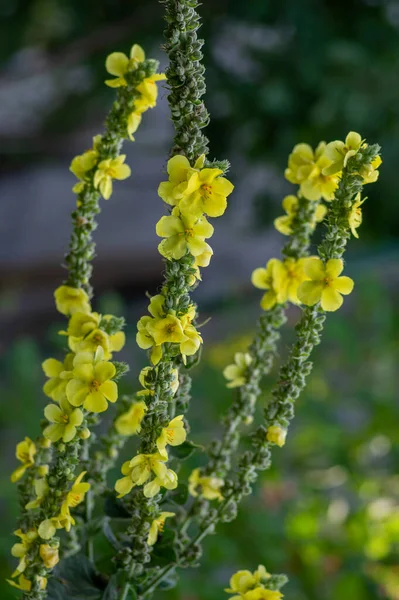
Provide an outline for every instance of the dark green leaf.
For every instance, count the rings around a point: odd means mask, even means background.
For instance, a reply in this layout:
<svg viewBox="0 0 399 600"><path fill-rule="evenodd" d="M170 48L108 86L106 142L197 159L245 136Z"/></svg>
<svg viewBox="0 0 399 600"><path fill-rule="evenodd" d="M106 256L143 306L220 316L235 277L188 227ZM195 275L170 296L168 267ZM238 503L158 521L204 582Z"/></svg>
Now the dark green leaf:
<svg viewBox="0 0 399 600"><path fill-rule="evenodd" d="M168 565L177 561L177 555L173 547L169 546L160 546L156 545L152 553L151 566L163 566Z"/></svg>
<svg viewBox="0 0 399 600"><path fill-rule="evenodd" d="M123 504L120 500L116 498L115 494L109 494L105 500L104 507L104 511L107 516L115 518L122 518L129 519L131 516L125 508Z"/></svg>
<svg viewBox="0 0 399 600"><path fill-rule="evenodd" d="M179 577L175 571L173 571L167 575L160 583L157 588L161 590L166 590L173 589L177 585Z"/></svg>
<svg viewBox="0 0 399 600"><path fill-rule="evenodd" d="M65 559L57 566L55 573L58 585L54 584L55 591L58 595L54 596L54 600L58 600L58 598L66 598L76 600L100 600L104 589L104 584L101 578L95 571L93 566L87 558L83 554L78 554Z"/></svg>
<svg viewBox="0 0 399 600"><path fill-rule="evenodd" d="M168 500L170 500L176 504L180 505L184 505L187 501L188 497L188 488L186 484L180 483L175 490L171 491L168 495Z"/></svg>
<svg viewBox="0 0 399 600"><path fill-rule="evenodd" d="M113 531L110 525L109 519L105 518L102 525L103 525L102 529L105 536L112 546L116 549L120 549L121 545L118 540Z"/></svg>
<svg viewBox="0 0 399 600"><path fill-rule="evenodd" d="M102 600L118 600L120 596L121 591L127 580L127 573L124 571L119 571L112 575L109 581L106 589L102 597ZM131 587L129 596L132 600L136 598L135 590Z"/></svg>
<svg viewBox="0 0 399 600"><path fill-rule="evenodd" d="M178 446L169 446L169 450L173 457L183 460L188 458L198 449L202 450L202 446L197 445L189 441L185 441L184 443Z"/></svg>

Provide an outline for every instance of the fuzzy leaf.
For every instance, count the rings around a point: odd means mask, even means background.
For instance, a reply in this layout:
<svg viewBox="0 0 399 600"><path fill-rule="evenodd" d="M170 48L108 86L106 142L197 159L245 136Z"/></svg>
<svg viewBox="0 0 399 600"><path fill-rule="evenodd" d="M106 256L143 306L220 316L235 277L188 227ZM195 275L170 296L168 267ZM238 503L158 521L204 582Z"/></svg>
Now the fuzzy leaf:
<svg viewBox="0 0 399 600"><path fill-rule="evenodd" d="M110 517L115 518L129 519L131 516L124 506L122 502L116 498L114 492L106 497L104 505L104 511L106 515Z"/></svg>
<svg viewBox="0 0 399 600"><path fill-rule="evenodd" d="M188 458L198 449L202 449L202 446L197 445L190 441L186 441L178 446L170 446L169 451L172 456L180 460L184 460Z"/></svg>
<svg viewBox="0 0 399 600"><path fill-rule="evenodd" d="M62 561L57 567L55 571L55 576L57 580L57 584L52 584L51 595L52 600L66 599L75 600L100 600L102 596L104 588L104 583L100 576L99 577L89 560L83 554L77 554Z"/></svg>
<svg viewBox="0 0 399 600"><path fill-rule="evenodd" d="M187 501L188 497L188 488L186 484L180 483L175 490L169 492L168 497L168 501L169 499L176 504L180 505L184 505Z"/></svg>

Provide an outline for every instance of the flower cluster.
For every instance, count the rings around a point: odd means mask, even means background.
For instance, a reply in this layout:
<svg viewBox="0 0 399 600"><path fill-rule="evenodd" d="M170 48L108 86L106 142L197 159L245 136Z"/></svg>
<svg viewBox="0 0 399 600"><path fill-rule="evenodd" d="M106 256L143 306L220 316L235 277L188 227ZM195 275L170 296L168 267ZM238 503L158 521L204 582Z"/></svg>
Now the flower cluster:
<svg viewBox="0 0 399 600"><path fill-rule="evenodd" d="M126 135L130 140L134 141L133 135L139 126L144 112L156 105L158 90L156 82L165 80L165 74L152 73L148 76L140 75L142 66L146 60L144 50L135 43L130 50L130 58L120 52L114 52L107 57L105 66L108 72L116 78L105 81L106 85L113 88L129 87L130 83L133 79L135 84L131 92L133 96L133 105L129 108L124 116ZM113 189L113 180L125 180L131 175L131 168L125 164L126 154L115 155L106 151L102 136L98 135L93 138L93 147L82 154L75 157L72 161L70 167L71 172L79 179L78 183L74 185L73 191L79 194L87 187L92 185L94 189L99 191L105 200L111 197Z"/></svg>
<svg viewBox="0 0 399 600"><path fill-rule="evenodd" d="M198 350L202 342L202 337L196 328L193 324L196 314L195 306L192 303L184 314L176 313L174 309L166 310L165 296L161 293L151 298L148 310L151 316L144 316L139 319L137 326L137 333L136 340L139 347L143 349L151 349L150 357L153 365L157 365L163 356L163 350L166 344L172 345L179 351L183 358L194 355Z"/></svg>
<svg viewBox="0 0 399 600"><path fill-rule="evenodd" d="M230 181L223 176L223 171L218 168L204 168L205 155L200 156L192 167L186 157L181 155L176 155L169 160L167 167L169 179L159 185L158 194L167 204L174 207L171 215L162 217L155 228L158 236L164 238L158 247L161 254L168 259L178 260L189 252L195 259L194 265L197 271L197 277L200 278L198 267L208 266L213 253L212 249L205 240L213 235L214 229L205 216L218 217L224 214L227 207L227 198L235 188Z"/></svg>
<svg viewBox="0 0 399 600"><path fill-rule="evenodd" d="M281 600L284 596L279 590L286 582L286 577L279 575L273 575L269 574L263 565L259 565L257 570L253 572L246 570L240 570L233 575L230 580L230 587L225 589L226 592L233 595L229 600Z"/></svg>

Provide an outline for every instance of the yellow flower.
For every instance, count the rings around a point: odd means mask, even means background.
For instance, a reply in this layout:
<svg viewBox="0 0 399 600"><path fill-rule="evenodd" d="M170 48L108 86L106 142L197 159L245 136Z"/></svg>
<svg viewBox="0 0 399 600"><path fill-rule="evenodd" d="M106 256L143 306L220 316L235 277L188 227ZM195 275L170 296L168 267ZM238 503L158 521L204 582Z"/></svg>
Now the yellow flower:
<svg viewBox="0 0 399 600"><path fill-rule="evenodd" d="M253 271L251 279L254 286L260 289L267 290L263 296L260 305L264 310L268 310L273 307L276 303L283 303L285 300L285 291L281 286L285 271L283 264L279 259L270 259L265 268L258 268Z"/></svg>
<svg viewBox="0 0 399 600"><path fill-rule="evenodd" d="M382 162L382 158L378 155L369 165L366 165L361 169L360 174L363 178L363 184L373 183L376 182L379 176L379 172L378 169Z"/></svg>
<svg viewBox="0 0 399 600"><path fill-rule="evenodd" d="M304 258L296 260L293 258L287 258L283 263L283 270L281 273L281 278L279 279L278 286L280 297L280 301L286 301L288 300L294 304L298 304L299 300L297 296L297 291L300 284L308 278L305 272L305 264L308 259Z"/></svg>
<svg viewBox="0 0 399 600"><path fill-rule="evenodd" d="M267 589L263 587L258 587L253 590L248 591L244 596L244 600L280 600L285 596L279 591L274 591ZM232 600L234 599L229 599Z"/></svg>
<svg viewBox="0 0 399 600"><path fill-rule="evenodd" d="M239 595L233 597L237 599L237 600L257 583L255 576L248 570L240 570L230 577L230 588L225 588L225 592Z"/></svg>
<svg viewBox="0 0 399 600"><path fill-rule="evenodd" d="M76 312L71 316L68 324L67 335L76 338L81 338L85 337L89 334L94 330L98 328L100 323L101 317L98 313L94 312L90 312L86 313Z"/></svg>
<svg viewBox="0 0 399 600"><path fill-rule="evenodd" d="M131 460L124 463L121 470L124 477L118 480L115 485L115 489L118 493L118 498L122 497L129 493L133 487L145 484L143 492L145 497L150 498L156 495L162 486L168 489L176 489L178 481L176 473L170 469L164 464L167 459L167 455L162 455L158 453L153 454L139 454ZM155 478L149 481L153 473Z"/></svg>
<svg viewBox="0 0 399 600"><path fill-rule="evenodd" d="M158 363L162 356L162 346L156 346L153 338L147 327L153 320L150 316L144 316L140 318L137 324L137 328L136 341L138 345L141 349L148 349L153 347L151 355L151 360L154 365L158 364Z"/></svg>
<svg viewBox="0 0 399 600"><path fill-rule="evenodd" d="M137 130L140 124L142 119L141 115L136 112L131 112L127 119L127 130L128 136L131 141L134 141L134 137L133 135Z"/></svg>
<svg viewBox="0 0 399 600"><path fill-rule="evenodd" d="M175 208L170 216L163 216L158 222L156 226L156 232L158 236L166 238L159 244L158 249L161 255L169 259L181 259L188 251L195 257L207 252L212 252L212 248L204 240L213 236L214 228L204 217L197 219L197 217L181 215Z"/></svg>
<svg viewBox="0 0 399 600"><path fill-rule="evenodd" d="M28 530L25 534L21 529L19 529L13 532L17 536L21 539L21 543L17 543L12 546L11 551L12 556L20 559L17 567L11 577L15 577L20 574L23 573L27 565L26 556L29 551L32 544L38 536L37 530L32 529Z"/></svg>
<svg viewBox="0 0 399 600"><path fill-rule="evenodd" d="M82 424L83 420L83 412L78 408L73 408L66 398L59 401L59 405L51 404L47 405L44 410L44 414L46 418L50 423L43 431L43 435L53 442L56 442L62 438L63 442L68 443L76 436L77 430L76 428Z"/></svg>
<svg viewBox="0 0 399 600"><path fill-rule="evenodd" d="M153 319L147 323L147 329L154 341L156 345L160 345L164 343L182 343L186 338L181 321L174 314L170 314L161 319Z"/></svg>
<svg viewBox="0 0 399 600"><path fill-rule="evenodd" d="M26 510L30 510L36 508L38 508L41 504L48 491L48 485L46 479L42 478L34 480L34 487L36 499L29 502L25 505Z"/></svg>
<svg viewBox="0 0 399 600"><path fill-rule="evenodd" d="M69 514L69 509L75 507L83 501L86 494L90 488L90 484L86 482L81 482L87 471L82 471L76 479L71 488L68 492L66 497L61 506L61 515Z"/></svg>
<svg viewBox="0 0 399 600"><path fill-rule="evenodd" d="M359 192L356 196L353 204L349 211L348 220L349 226L354 237L359 238L359 236L356 230L359 228L362 223L362 212L361 205L365 202L366 198L362 200Z"/></svg>
<svg viewBox="0 0 399 600"><path fill-rule="evenodd" d="M144 401L140 401L138 402L134 402L127 411L118 417L115 422L115 428L120 435L130 436L131 435L138 434L141 430L141 423L144 417L147 410L147 407Z"/></svg>
<svg viewBox="0 0 399 600"><path fill-rule="evenodd" d="M323 310L328 311L335 311L342 305L343 301L341 294L350 294L353 289L354 283L352 279L346 276L340 277L339 276L343 269L343 261L340 259L329 259L325 265L322 260L318 258L309 258L305 264L305 273L310 280L302 283L298 289L298 297L300 301L309 306L313 306L320 301Z"/></svg>
<svg viewBox="0 0 399 600"><path fill-rule="evenodd" d="M286 213L286 215L278 217L274 221L275 228L284 235L292 235L292 225L298 210L299 201L296 195L288 195L283 199L282 206ZM327 207L323 204L319 204L316 209L315 213L310 224L313 230L315 228L317 223L321 222L324 218L327 212Z"/></svg>
<svg viewBox="0 0 399 600"><path fill-rule="evenodd" d="M219 489L224 486L224 480L220 478L208 476L201 476L199 468L193 470L189 478L189 493L195 497L199 495L210 500L216 499L220 501L224 499ZM201 491L197 491L199 487Z"/></svg>
<svg viewBox="0 0 399 600"><path fill-rule="evenodd" d="M64 285L63 285L55 290L54 294L57 310L61 313L68 316L76 312L80 312L89 313L91 310L89 299L86 292L81 288L76 288Z"/></svg>
<svg viewBox="0 0 399 600"><path fill-rule="evenodd" d="M124 163L126 155L122 154L113 159L106 159L100 162L94 175L93 183L95 188L99 189L105 200L109 199L112 193L113 188L112 181L113 179L124 180L130 176L131 170L129 166Z"/></svg>
<svg viewBox="0 0 399 600"><path fill-rule="evenodd" d="M58 547L54 547L47 544L41 544L39 552L44 565L48 569L52 569L58 564L59 560L59 554Z"/></svg>
<svg viewBox="0 0 399 600"><path fill-rule="evenodd" d="M199 217L203 214L213 217L219 217L224 213L227 207L227 198L232 192L234 188L233 184L224 177L221 177L223 171L216 168L205 168L193 173L188 184L188 188L179 204L179 208L182 214L192 217ZM187 194L190 188L194 188L193 193Z"/></svg>
<svg viewBox="0 0 399 600"><path fill-rule="evenodd" d="M158 190L158 195L167 203L173 206L177 205L184 195L193 191L193 187L197 182L190 177L204 165L205 155L201 155L192 168L187 158L181 155L175 155L168 161L167 170L169 177L169 181L160 183Z"/></svg>
<svg viewBox="0 0 399 600"><path fill-rule="evenodd" d="M52 518L43 520L40 524L38 528L38 532L41 538L45 540L49 540L51 538L55 535L57 529L65 529L68 533L70 530L72 525L75 525L75 521L70 514L68 509L65 514L61 514L61 513L57 516Z"/></svg>
<svg viewBox="0 0 399 600"><path fill-rule="evenodd" d="M86 410L97 413L105 411L108 407L108 401L114 403L118 397L118 390L117 385L112 379L115 375L116 371L115 366L110 362L104 360L104 351L100 346L95 353L83 352L76 355L74 362L73 378L68 383L66 390L67 397L70 403L76 407L83 405Z"/></svg>
<svg viewBox="0 0 399 600"><path fill-rule="evenodd" d="M57 402L65 398L67 382L72 376L73 360L74 354L70 353L65 357L64 363L52 358L46 360L42 363L42 367L45 374L49 379L43 386L43 390L46 395Z"/></svg>
<svg viewBox="0 0 399 600"><path fill-rule="evenodd" d="M150 76L145 78L135 89L141 94L140 98L136 99L134 104L135 112L140 114L151 108L155 107L158 95L158 90L156 82L166 80L166 74L154 74Z"/></svg>
<svg viewBox="0 0 399 600"><path fill-rule="evenodd" d="M161 512L159 516L151 522L150 530L148 535L147 542L150 545L154 545L158 538L158 534L163 532L166 519L175 516L175 513L171 512Z"/></svg>
<svg viewBox="0 0 399 600"><path fill-rule="evenodd" d="M229 365L224 369L223 374L226 379L230 381L225 385L229 388L239 387L245 384L247 375L247 370L252 361L251 356L247 353L243 353L237 352L234 357L235 363Z"/></svg>
<svg viewBox="0 0 399 600"><path fill-rule="evenodd" d="M193 325L189 324L184 327L185 340L180 343L180 351L182 355L184 364L186 364L186 356L191 356L195 354L203 342L201 335Z"/></svg>
<svg viewBox="0 0 399 600"><path fill-rule="evenodd" d="M13 483L19 481L24 474L26 470L34 465L34 457L37 451L35 443L28 437L25 437L24 441L17 444L16 449L16 457L22 464L13 472L11 476L11 480Z"/></svg>
<svg viewBox="0 0 399 600"><path fill-rule="evenodd" d="M80 183L76 184L73 189L74 192L80 192L82 188L82 183L86 178L88 172L93 169L97 162L99 156L98 147L101 140L101 135L98 135L93 138L93 148L80 155L76 156L72 161L70 166L70 170L80 181Z"/></svg>
<svg viewBox="0 0 399 600"><path fill-rule="evenodd" d="M318 200L322 197L326 200L332 200L339 181L338 175L325 175L324 170L331 165L331 161L325 154L325 150L326 146L325 142L321 142L318 146L315 151L307 144L299 144L294 147L293 152L289 155L288 167L285 172L285 177L292 183L300 185L300 192L307 200Z"/></svg>
<svg viewBox="0 0 399 600"><path fill-rule="evenodd" d="M112 53L107 57L105 65L107 72L116 77L115 79L106 80L104 83L110 87L115 88L127 85L125 75L128 71L137 69L138 65L145 60L145 53L141 46L135 44L131 47L130 54L130 58L123 53L117 52Z"/></svg>
<svg viewBox="0 0 399 600"><path fill-rule="evenodd" d="M161 430L161 433L156 442L157 447L160 454L167 457L166 448L167 445L176 446L180 445L185 441L187 435L184 426L183 415L179 415L170 421L168 425Z"/></svg>
<svg viewBox="0 0 399 600"><path fill-rule="evenodd" d="M32 584L30 580L26 578L22 573L18 579L18 583L12 580L7 579L7 582L14 587L21 590L25 592L31 592ZM45 590L47 585L47 580L45 577L37 576L37 581L38 579L40 589Z"/></svg>
<svg viewBox="0 0 399 600"><path fill-rule="evenodd" d="M286 436L287 434L287 430L279 426L273 426L268 427L266 437L268 442L273 443L281 447L285 445Z"/></svg>
<svg viewBox="0 0 399 600"><path fill-rule="evenodd" d="M332 175L337 173L343 169L347 164L348 160L356 154L362 145L362 139L359 133L350 131L346 137L345 142L338 140L329 143L325 148L325 155L331 162L331 164L323 169L323 174L328 175Z"/></svg>

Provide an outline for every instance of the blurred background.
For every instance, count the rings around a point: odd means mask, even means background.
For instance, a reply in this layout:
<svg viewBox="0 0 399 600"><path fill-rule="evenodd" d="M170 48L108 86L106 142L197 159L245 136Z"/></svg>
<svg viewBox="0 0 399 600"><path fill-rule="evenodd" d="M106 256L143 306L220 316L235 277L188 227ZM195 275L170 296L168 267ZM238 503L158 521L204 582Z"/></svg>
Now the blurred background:
<svg viewBox="0 0 399 600"><path fill-rule="evenodd" d="M231 179L236 187L225 216L215 222L214 257L195 296L203 318L213 316L204 330L204 360L196 371L191 412L194 441L205 443L218 433L218 417L231 400L220 372L238 350L245 350L258 315L260 294L248 283L251 271L277 254L284 240L272 228L273 219L281 214L281 199L294 188L282 178L287 157L295 143L343 138L351 128L384 148L379 183L368 186L360 239L350 243L347 272L357 281L354 293L345 300L343 309L329 318L322 347L315 349L315 366L306 392L299 401L293 431L284 450L276 450L274 468L262 476L254 495L243 504L236 522L220 527L218 535L207 539L201 569L182 573L180 587L163 595L170 600L215 600L223 597L230 575L239 568L255 569L262 562L272 572L288 572L291 581L284 591L288 600L399 600L399 475L398 331L399 327L399 219L397 181L399 146L399 2L395 0L251 0L206 0L201 8L208 87L206 100L212 119L208 131L212 156L232 161ZM63 353L57 332L63 325L53 306L52 293L63 278L62 260L70 232L68 216L74 205L73 175L67 170L72 157L90 147L92 135L99 133L114 92L103 85L105 56L115 50L127 52L135 41L166 66L162 51L162 8L155 0L3 0L0 4L0 380L1 543L0 599L13 599L14 591L3 581L13 567L8 551L15 540L11 534L17 513L16 493L8 478L15 465L14 446L25 435L35 437L43 404L41 360ZM102 203L94 277L97 294L96 310L128 316L128 343L121 356L131 364L132 372L122 382L127 392L134 389L136 375L146 359L135 346L135 322L145 309L145 292L155 293L161 281L162 264L156 249L155 223L164 211L155 189L163 179L172 135L165 90L161 88L158 107L145 115L134 144L125 145L133 177L116 185L111 201ZM283 359L299 313L293 308L280 352ZM274 372L265 384L265 395L273 383Z"/></svg>

